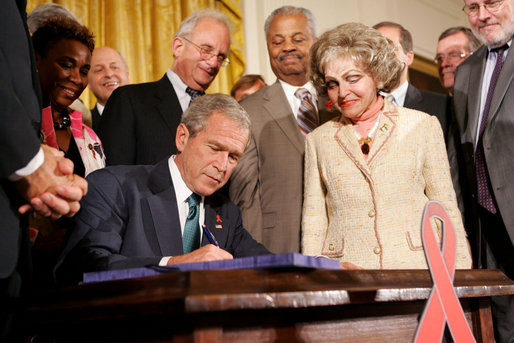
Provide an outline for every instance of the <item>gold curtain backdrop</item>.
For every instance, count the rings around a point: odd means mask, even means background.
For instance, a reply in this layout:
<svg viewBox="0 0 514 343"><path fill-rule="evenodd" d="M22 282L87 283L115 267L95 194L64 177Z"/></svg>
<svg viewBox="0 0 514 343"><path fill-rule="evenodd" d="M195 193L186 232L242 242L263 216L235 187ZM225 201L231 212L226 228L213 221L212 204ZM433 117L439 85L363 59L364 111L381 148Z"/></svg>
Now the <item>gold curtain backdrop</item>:
<svg viewBox="0 0 514 343"><path fill-rule="evenodd" d="M171 41L181 22L185 18L195 10L209 8L217 9L225 13L234 24L231 49L229 57L231 62L227 67L221 68L216 78L209 88L208 92L229 94L232 86L245 69L243 50L244 46L240 0L57 0L53 1L43 0L28 0L27 13L42 3L52 2L57 3L67 8L77 16L79 20L93 32L95 37L96 47L109 46L121 52L128 64L131 83L138 83L159 80L171 66L173 58L171 48ZM92 109L96 101L91 91L85 91L80 98Z"/></svg>

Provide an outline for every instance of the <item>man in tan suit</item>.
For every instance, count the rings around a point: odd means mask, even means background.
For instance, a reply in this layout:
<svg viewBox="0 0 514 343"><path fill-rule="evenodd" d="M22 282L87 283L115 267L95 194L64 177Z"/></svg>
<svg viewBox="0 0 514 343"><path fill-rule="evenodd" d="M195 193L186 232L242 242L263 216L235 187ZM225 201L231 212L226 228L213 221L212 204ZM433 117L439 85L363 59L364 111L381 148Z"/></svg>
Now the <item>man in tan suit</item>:
<svg viewBox="0 0 514 343"><path fill-rule="evenodd" d="M326 109L327 99L318 99L316 92L308 77L310 62L309 50L315 39L315 28L313 14L307 9L289 6L284 6L272 12L264 24L271 67L278 80L272 85L266 87L244 99L241 103L250 115L252 122L252 139L231 180L230 197L242 210L244 224L254 238L264 244L272 253L298 252L300 248L300 230L303 194L303 171L304 137L310 130L332 116ZM307 88L313 110L311 116L313 120L301 132L297 113L302 107L303 101L296 97L300 88Z"/></svg>

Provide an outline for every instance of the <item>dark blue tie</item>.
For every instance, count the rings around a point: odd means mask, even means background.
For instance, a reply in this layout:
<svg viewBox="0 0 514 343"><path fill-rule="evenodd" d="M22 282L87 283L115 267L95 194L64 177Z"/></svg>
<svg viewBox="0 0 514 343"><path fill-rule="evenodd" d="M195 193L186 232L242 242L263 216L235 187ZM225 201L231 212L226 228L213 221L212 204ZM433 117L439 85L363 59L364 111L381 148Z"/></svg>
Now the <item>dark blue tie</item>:
<svg viewBox="0 0 514 343"><path fill-rule="evenodd" d="M479 137L476 149L475 158L475 162L477 185L477 200L479 204L490 212L494 214L498 211L497 210L492 197L492 189L484 156L483 135L487 122L492 99L502 66L503 66L503 55L505 50L508 49L508 44L491 50L491 53L497 53L496 63L492 74L481 120L479 128Z"/></svg>
<svg viewBox="0 0 514 343"><path fill-rule="evenodd" d="M188 202L189 210L187 218L184 229L183 238L182 236L183 244L183 250L185 254L194 251L200 247L199 215L200 209L199 207L201 198L197 194L193 193L187 200Z"/></svg>
<svg viewBox="0 0 514 343"><path fill-rule="evenodd" d="M191 99L189 103L190 106L191 104L191 102L196 98L205 94L205 92L193 89L189 87L186 88L186 92L189 96L190 94Z"/></svg>

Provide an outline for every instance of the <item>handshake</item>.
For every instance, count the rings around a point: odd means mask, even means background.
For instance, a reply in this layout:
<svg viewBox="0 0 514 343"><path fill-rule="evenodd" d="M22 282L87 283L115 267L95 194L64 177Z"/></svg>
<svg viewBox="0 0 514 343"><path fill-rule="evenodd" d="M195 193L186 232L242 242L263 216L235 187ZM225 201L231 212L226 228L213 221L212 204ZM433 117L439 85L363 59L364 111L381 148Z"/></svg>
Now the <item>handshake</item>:
<svg viewBox="0 0 514 343"><path fill-rule="evenodd" d="M58 150L43 144L41 146L44 153L44 162L35 172L16 181L15 181L18 191L27 203L19 207L19 211L22 215L32 209L35 215L46 217L54 220L63 216L72 217L79 211L81 198L87 193L87 181L83 178L73 173L74 166L72 161L64 157L64 153Z"/></svg>

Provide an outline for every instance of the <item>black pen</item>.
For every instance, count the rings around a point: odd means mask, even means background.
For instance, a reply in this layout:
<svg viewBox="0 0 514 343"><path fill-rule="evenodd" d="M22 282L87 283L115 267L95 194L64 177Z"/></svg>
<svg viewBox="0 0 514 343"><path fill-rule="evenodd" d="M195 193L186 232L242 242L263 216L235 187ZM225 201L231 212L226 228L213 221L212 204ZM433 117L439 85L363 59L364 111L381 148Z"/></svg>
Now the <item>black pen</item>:
<svg viewBox="0 0 514 343"><path fill-rule="evenodd" d="M209 242L217 247L219 247L219 245L214 236L210 231L205 225L202 225L202 227L203 231L207 238Z"/></svg>

